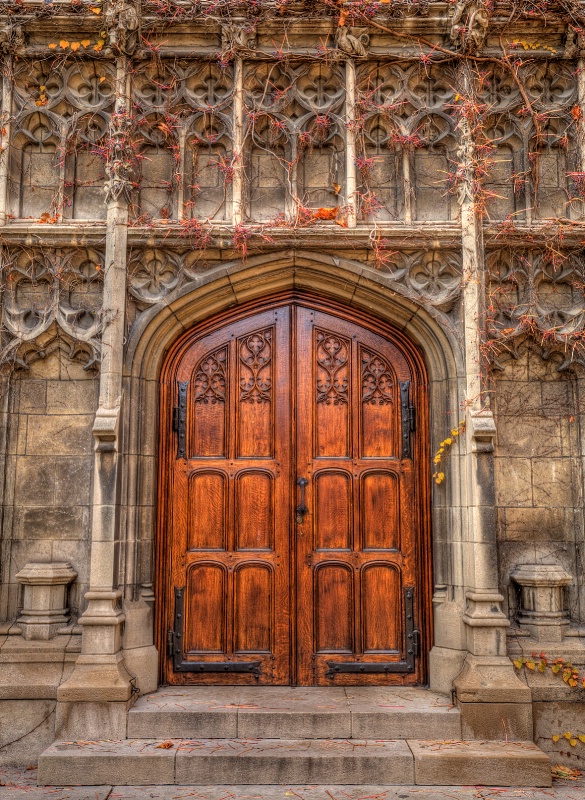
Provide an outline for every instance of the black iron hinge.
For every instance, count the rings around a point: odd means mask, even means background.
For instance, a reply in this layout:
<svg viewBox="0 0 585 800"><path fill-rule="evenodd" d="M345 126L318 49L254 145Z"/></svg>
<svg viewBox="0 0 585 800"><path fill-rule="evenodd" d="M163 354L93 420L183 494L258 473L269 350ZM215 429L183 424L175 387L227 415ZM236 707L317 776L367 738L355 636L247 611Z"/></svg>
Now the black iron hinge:
<svg viewBox="0 0 585 800"><path fill-rule="evenodd" d="M402 449L402 458L412 458L411 439L411 433L415 431L416 427L416 409L410 402L410 381L402 381L400 385L401 411Z"/></svg>
<svg viewBox="0 0 585 800"><path fill-rule="evenodd" d="M174 632L171 628L167 631L166 648L166 652L168 657L172 657L174 652Z"/></svg>
<svg viewBox="0 0 585 800"><path fill-rule="evenodd" d="M178 406L173 408L173 431L177 432L178 436L177 455L177 459L186 458L186 425L187 397L188 381L183 381L177 383L178 389Z"/></svg>

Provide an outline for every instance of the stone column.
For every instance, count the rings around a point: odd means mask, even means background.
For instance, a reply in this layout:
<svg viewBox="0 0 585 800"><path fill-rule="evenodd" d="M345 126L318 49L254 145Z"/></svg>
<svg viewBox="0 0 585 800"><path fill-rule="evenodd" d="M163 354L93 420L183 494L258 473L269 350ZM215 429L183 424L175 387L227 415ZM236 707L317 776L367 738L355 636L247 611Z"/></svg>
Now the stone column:
<svg viewBox="0 0 585 800"><path fill-rule="evenodd" d="M345 133L346 141L346 163L345 167L346 179L347 228L355 228L357 220L357 200L356 147L355 114L356 71L354 61L349 57L346 62L346 129Z"/></svg>
<svg viewBox="0 0 585 800"><path fill-rule="evenodd" d="M473 167L474 147L470 121L463 115L459 124L460 144L458 155L461 173L459 196L461 211L463 287L463 326L466 369L465 452L461 466L463 517L463 576L466 604L464 616L467 655L461 672L454 681L458 702L462 712L464 738L479 739L505 738L532 739L531 692L517 677L506 650L506 630L510 623L501 608L503 598L498 589L496 526L496 511L493 456L495 432L494 418L482 386L481 341L485 297L482 226L476 211L473 192ZM461 69L462 96L470 96L472 84L468 64Z"/></svg>
<svg viewBox="0 0 585 800"><path fill-rule="evenodd" d="M232 189L232 225L238 225L243 221L244 209L243 151L244 107L243 84L243 63L241 57L236 57L234 61L234 84L233 107L233 161L234 167Z"/></svg>
<svg viewBox="0 0 585 800"><path fill-rule="evenodd" d="M12 56L6 55L0 62L2 77L2 88L0 122L0 227L6 224L8 197L7 193L8 181L11 128L12 88L13 87L12 72Z"/></svg>
<svg viewBox="0 0 585 800"><path fill-rule="evenodd" d="M99 405L93 428L95 443L93 503L92 507L90 588L85 597L88 606L78 622L83 626L82 651L71 677L57 689L57 737L69 739L125 738L126 714L132 695L132 678L125 666L122 653L122 628L125 618L121 608L122 593L117 587L117 559L119 484L121 457L120 415L122 399L122 372L125 326L127 228L132 158L129 146L130 125L126 58L122 55L117 62L115 110L111 118L108 149L106 195L107 211L103 303L102 353Z"/></svg>

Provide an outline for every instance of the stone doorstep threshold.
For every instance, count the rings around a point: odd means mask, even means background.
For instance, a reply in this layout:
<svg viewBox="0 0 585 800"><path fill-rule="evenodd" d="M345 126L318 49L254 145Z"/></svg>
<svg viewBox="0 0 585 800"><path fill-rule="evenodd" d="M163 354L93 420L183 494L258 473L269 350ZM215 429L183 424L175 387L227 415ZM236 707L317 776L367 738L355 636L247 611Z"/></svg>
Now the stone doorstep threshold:
<svg viewBox="0 0 585 800"><path fill-rule="evenodd" d="M461 739L461 714L447 696L419 687L163 687L156 692L139 698L128 714L127 738L192 738L195 734L201 738L290 739L320 738L331 739Z"/></svg>
<svg viewBox="0 0 585 800"><path fill-rule="evenodd" d="M51 786L124 785L267 785L271 784L396 785L441 786L462 785L551 787L551 772L549 758L532 742L490 742L466 741L319 739L294 740L272 739L251 740L235 739L182 739L171 741L135 739L120 741L79 742L55 742L39 758L38 784Z"/></svg>

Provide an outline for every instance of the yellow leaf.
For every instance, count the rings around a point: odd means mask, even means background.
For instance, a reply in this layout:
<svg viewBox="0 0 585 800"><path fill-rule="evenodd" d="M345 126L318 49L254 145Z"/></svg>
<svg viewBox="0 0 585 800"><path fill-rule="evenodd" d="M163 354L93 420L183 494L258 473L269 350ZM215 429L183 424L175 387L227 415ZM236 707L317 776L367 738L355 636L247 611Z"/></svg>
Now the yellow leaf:
<svg viewBox="0 0 585 800"><path fill-rule="evenodd" d="M93 46L94 51L99 52L103 49L104 42L105 41L100 39L100 40L97 41L96 45Z"/></svg>
<svg viewBox="0 0 585 800"><path fill-rule="evenodd" d="M81 41L81 45L85 48L87 48L90 44L91 43L89 39L85 39Z"/></svg>
<svg viewBox="0 0 585 800"><path fill-rule="evenodd" d="M562 737L568 740L572 738L572 733L570 732L565 732Z"/></svg>
<svg viewBox="0 0 585 800"><path fill-rule="evenodd" d="M441 473L438 473L436 478L435 481L438 484L442 483L444 479L445 476L443 472L439 472Z"/></svg>
<svg viewBox="0 0 585 800"><path fill-rule="evenodd" d="M49 43L48 47L50 48L48 49L54 49L58 46L57 45L56 43Z"/></svg>
<svg viewBox="0 0 585 800"><path fill-rule="evenodd" d="M514 666L519 670L522 668L524 662L521 660L517 659L513 661Z"/></svg>
<svg viewBox="0 0 585 800"><path fill-rule="evenodd" d="M449 445L449 447L452 443L452 439L450 437L446 439L445 440L445 445Z"/></svg>
<svg viewBox="0 0 585 800"><path fill-rule="evenodd" d="M560 735L556 734L552 736L552 741L556 743L561 739Z"/></svg>
<svg viewBox="0 0 585 800"><path fill-rule="evenodd" d="M546 664L545 662L541 660L538 664L538 670L542 673L544 673L546 669Z"/></svg>
<svg viewBox="0 0 585 800"><path fill-rule="evenodd" d="M63 49L65 49L69 47L69 42L66 40L61 40L59 43L60 47Z"/></svg>
<svg viewBox="0 0 585 800"><path fill-rule="evenodd" d="M94 14L98 15L101 13L101 9L97 7L90 7L90 12L91 10Z"/></svg>
<svg viewBox="0 0 585 800"><path fill-rule="evenodd" d="M585 735L582 734L577 737L581 743L585 744Z"/></svg>
<svg viewBox="0 0 585 800"><path fill-rule="evenodd" d="M457 429L452 429L451 431L451 435L454 437L458 436L459 434L459 430Z"/></svg>
<svg viewBox="0 0 585 800"><path fill-rule="evenodd" d="M578 741L574 739L570 739L569 742L572 747L576 746L577 742Z"/></svg>
<svg viewBox="0 0 585 800"><path fill-rule="evenodd" d="M533 671L535 668L535 662L531 660L529 660L526 662L526 666L528 669Z"/></svg>
<svg viewBox="0 0 585 800"><path fill-rule="evenodd" d="M74 53L75 52L80 49L81 45L80 42L72 42L71 45L71 49Z"/></svg>

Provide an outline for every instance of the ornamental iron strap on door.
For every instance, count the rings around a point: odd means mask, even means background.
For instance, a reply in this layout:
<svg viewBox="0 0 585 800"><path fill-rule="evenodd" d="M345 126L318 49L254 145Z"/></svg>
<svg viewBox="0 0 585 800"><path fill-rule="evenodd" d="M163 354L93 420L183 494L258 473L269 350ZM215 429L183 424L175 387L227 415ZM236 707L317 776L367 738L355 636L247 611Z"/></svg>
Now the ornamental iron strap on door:
<svg viewBox="0 0 585 800"><path fill-rule="evenodd" d="M179 588L175 586L175 606L174 629L169 630L168 647L173 658L173 667L176 672L219 673L247 673L259 677L261 661L218 661L214 662L194 661L184 661L182 648L184 607L184 597L185 587Z"/></svg>
<svg viewBox="0 0 585 800"><path fill-rule="evenodd" d="M404 589L404 601L406 621L405 630L405 648L406 656L403 661L391 662L369 662L365 661L355 662L327 662L330 668L327 672L327 677L333 678L340 673L376 674L401 673L413 673L415 668L415 658L419 656L420 631L414 627L414 586Z"/></svg>

